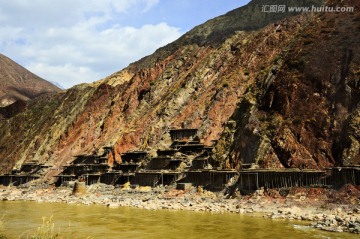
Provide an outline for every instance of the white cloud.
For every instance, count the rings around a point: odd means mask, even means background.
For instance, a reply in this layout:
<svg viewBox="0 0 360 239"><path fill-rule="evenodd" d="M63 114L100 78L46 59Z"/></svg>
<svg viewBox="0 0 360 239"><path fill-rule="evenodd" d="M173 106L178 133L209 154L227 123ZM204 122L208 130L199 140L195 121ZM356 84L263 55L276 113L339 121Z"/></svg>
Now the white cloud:
<svg viewBox="0 0 360 239"><path fill-rule="evenodd" d="M152 7L158 4L160 0L148 0L143 2L145 2L145 7L142 11L142 12L146 12L149 11Z"/></svg>
<svg viewBox="0 0 360 239"><path fill-rule="evenodd" d="M44 75L49 77L48 80L58 83L63 87L67 88L71 86L76 82L76 84L87 82L89 83L93 81L88 79L98 79L101 77L100 73L94 72L91 68L84 66L75 66L70 64L60 65L51 65L43 63L30 63L27 67L30 71L35 72L39 75Z"/></svg>
<svg viewBox="0 0 360 239"><path fill-rule="evenodd" d="M122 23L112 24L116 19L117 14L124 14L135 9L140 13L148 11L160 1L158 0L65 0L60 1L54 0L35 0L31 1L17 0L8 1L0 0L0 51L9 57L18 59L19 63L23 65L36 74L50 81L54 81L67 88L75 84L94 81L106 76L126 66L130 63L146 55L150 54L159 47L171 42L180 36L180 30L165 23L146 25L136 28Z"/></svg>
<svg viewBox="0 0 360 239"><path fill-rule="evenodd" d="M80 29L76 27L69 29L58 29L45 33L48 42L44 44L37 43L39 38L44 37L37 34L31 39L32 52L24 51L24 53L31 56L36 55L36 64L28 64L27 68L45 78L59 83L65 87L72 85L72 79L77 83L94 81L106 76L124 67L130 63L146 55L150 54L159 47L173 40L179 36L177 29L171 27L164 23L156 25L146 25L140 28L127 27L123 28L116 26L100 32L95 32L88 29ZM56 44L61 37L62 44ZM34 48L37 49L34 53Z"/></svg>

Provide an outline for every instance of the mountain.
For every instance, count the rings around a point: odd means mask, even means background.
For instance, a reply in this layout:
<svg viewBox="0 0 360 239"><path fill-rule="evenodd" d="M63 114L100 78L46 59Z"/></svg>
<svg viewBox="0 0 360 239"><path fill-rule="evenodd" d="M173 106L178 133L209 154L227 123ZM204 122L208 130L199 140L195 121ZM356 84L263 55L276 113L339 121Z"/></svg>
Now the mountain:
<svg viewBox="0 0 360 239"><path fill-rule="evenodd" d="M241 164L254 164L264 168L298 168L321 169L335 165L351 165L360 163L360 58L359 54L360 24L360 13L304 13L299 15L270 13L260 13L263 4L274 5L277 1L254 0L246 6L209 21L195 28L176 41L164 47L106 78L92 84L82 84L56 94L40 96L29 102L25 111L5 121L0 121L0 172L8 172L14 167L18 167L25 161L34 160L58 168L72 160L75 155L92 153L101 154L103 146L114 146L115 158L110 153L109 160L120 160L120 154L129 150L146 150L153 154L156 148L166 148L170 143L169 128L198 128L199 136L208 145L216 141L212 159L212 166L226 168L239 168ZM329 6L354 6L357 10L360 6L356 0L328 1ZM302 3L321 5L323 1L300 1ZM52 169L47 175L50 179L57 171Z"/></svg>
<svg viewBox="0 0 360 239"><path fill-rule="evenodd" d="M196 27L185 34L177 40L159 49L152 55L144 58L134 64L138 67L148 67L158 61L172 54L181 47L187 45L195 44L199 46L207 46L216 47L223 43L226 39L230 37L237 31L250 31L257 30L270 24L285 18L289 16L293 16L299 14L299 12L281 11L274 13L263 9L263 7L276 6L282 5L289 6L298 6L303 7L322 6L325 0L278 0L274 1L266 0L253 0L247 4L247 5L229 12L226 14L210 20L203 24Z"/></svg>
<svg viewBox="0 0 360 239"><path fill-rule="evenodd" d="M36 97L45 93L49 93L58 92L60 89L54 85L30 72L21 66L4 55L0 54L0 107L8 106L18 100L25 101L32 99Z"/></svg>
<svg viewBox="0 0 360 239"><path fill-rule="evenodd" d="M63 86L56 82L51 81L49 82L57 87L62 90L65 89Z"/></svg>

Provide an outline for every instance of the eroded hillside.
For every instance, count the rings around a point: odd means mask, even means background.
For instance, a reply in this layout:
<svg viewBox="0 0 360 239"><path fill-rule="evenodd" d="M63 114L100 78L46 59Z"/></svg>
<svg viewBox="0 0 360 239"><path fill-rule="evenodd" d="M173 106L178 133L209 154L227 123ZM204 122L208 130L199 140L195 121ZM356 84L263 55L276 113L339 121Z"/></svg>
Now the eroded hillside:
<svg viewBox="0 0 360 239"><path fill-rule="evenodd" d="M167 131L170 127L180 127L199 128L199 133L205 144L210 144L212 140L219 140L213 155L213 164L227 168L238 168L243 163L254 163L262 167L286 167L321 168L337 164L359 164L360 134L359 82L360 74L359 43L360 35L360 14L356 11L352 13L334 13L304 14L283 19L275 22L251 31L245 27L233 28L226 34L226 39L199 42L195 40L183 41L184 38L131 65L127 68L91 85L80 85L61 93L40 97L30 103L24 112L6 120L0 121L1 172L6 172L28 160L34 160L58 167L71 160L75 154L102 153L103 146L114 146L115 154L108 155L110 160L120 160L120 153L135 149L143 149L153 153L155 148L165 148L170 143ZM356 1L342 1L344 5L360 6ZM241 16L241 8L231 12L229 16ZM253 1L259 8L266 1ZM206 25L197 29L219 29ZM48 176L54 175L57 171L50 171ZM209 23L218 26L215 20Z"/></svg>
<svg viewBox="0 0 360 239"><path fill-rule="evenodd" d="M225 131L222 138L222 142L218 145L218 152L224 160L228 159L229 164L235 167L242 163L255 163L263 167L287 168L291 167L308 168L322 168L337 165L360 164L359 147L360 134L359 107L360 91L359 80L360 76L359 47L360 27L359 12L354 13L324 13L313 15L307 20L302 22L302 26L292 39L290 44L283 48L280 54L273 58L271 68L254 70L255 85L245 96L232 117L233 122ZM346 1L347 5L358 5L357 1ZM283 31L285 25L280 24L278 30ZM333 4L340 4L335 0Z"/></svg>

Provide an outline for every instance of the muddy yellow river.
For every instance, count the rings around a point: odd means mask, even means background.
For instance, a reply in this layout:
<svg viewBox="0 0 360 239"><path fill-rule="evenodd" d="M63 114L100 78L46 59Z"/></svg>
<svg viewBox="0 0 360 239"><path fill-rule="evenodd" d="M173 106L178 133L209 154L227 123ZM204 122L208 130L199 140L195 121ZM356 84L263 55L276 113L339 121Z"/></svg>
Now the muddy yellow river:
<svg viewBox="0 0 360 239"><path fill-rule="evenodd" d="M265 219L248 215L203 213L186 211L169 211L165 210L153 211L129 208L110 208L103 206L72 205L55 203L13 202L0 202L0 218L3 223L2 234L9 238L28 237L35 234L38 227L42 226L43 216L47 222L51 217L54 224L54 231L59 232L69 238L182 238L204 238L208 239L217 238L247 238L326 238L358 238L358 235L346 233L333 233L325 232L302 225L298 221L276 220Z"/></svg>

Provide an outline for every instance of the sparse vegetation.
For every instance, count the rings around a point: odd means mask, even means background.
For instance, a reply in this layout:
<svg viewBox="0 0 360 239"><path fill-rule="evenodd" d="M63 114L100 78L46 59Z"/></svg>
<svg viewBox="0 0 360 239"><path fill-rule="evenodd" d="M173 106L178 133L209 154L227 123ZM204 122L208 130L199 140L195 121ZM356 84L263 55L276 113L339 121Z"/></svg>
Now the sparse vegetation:
<svg viewBox="0 0 360 239"><path fill-rule="evenodd" d="M4 217L3 215L1 219L0 217L0 239L5 239L7 238L3 235L4 229Z"/></svg>
<svg viewBox="0 0 360 239"><path fill-rule="evenodd" d="M77 238L72 235L73 234L70 229L70 224L69 227L66 231L62 231L61 232L60 227L56 228L51 216L50 218L42 217L42 225L38 227L36 232L34 234L30 235L22 235L18 238L27 239L68 239ZM87 237L87 239L91 239L93 237ZM1 235L0 234L0 239L2 239Z"/></svg>
<svg viewBox="0 0 360 239"><path fill-rule="evenodd" d="M67 235L61 235L60 228L56 232L54 223L52 220L52 215L47 221L46 217L42 217L42 225L38 227L38 228L35 234L32 234L34 235L24 237L24 238L29 239L56 239L71 238Z"/></svg>

